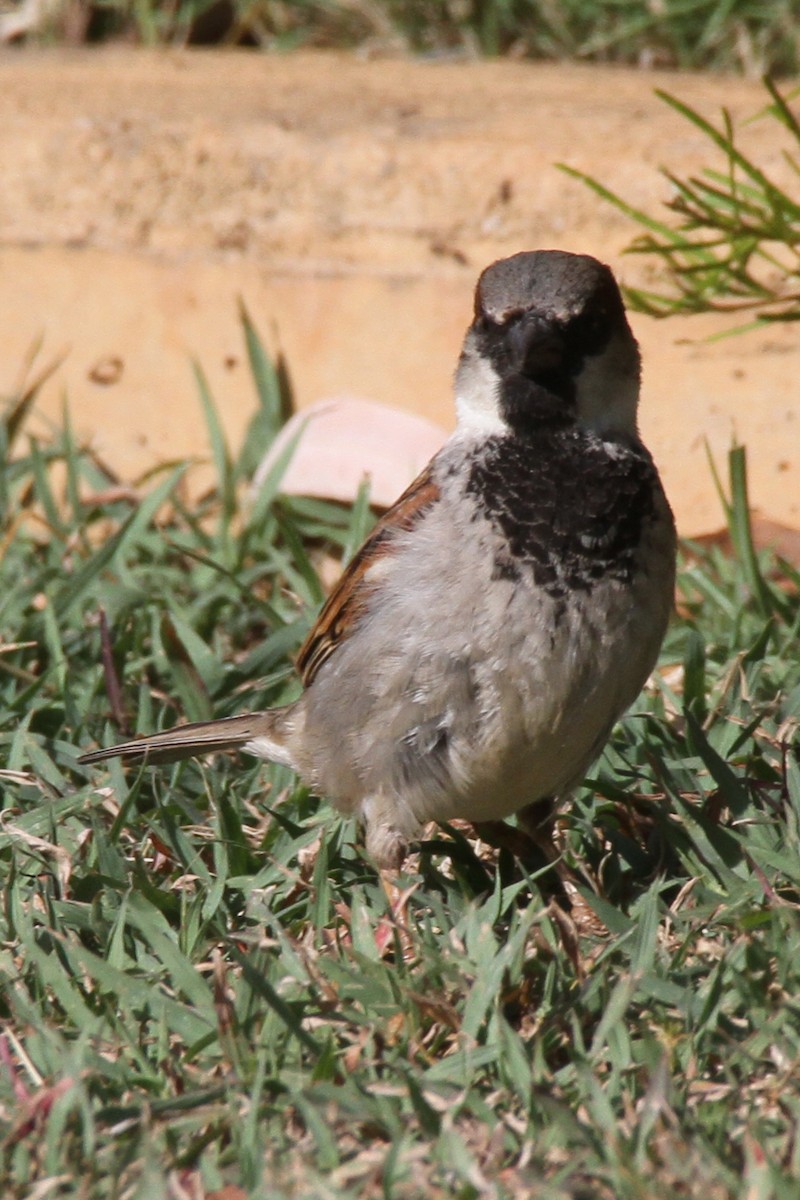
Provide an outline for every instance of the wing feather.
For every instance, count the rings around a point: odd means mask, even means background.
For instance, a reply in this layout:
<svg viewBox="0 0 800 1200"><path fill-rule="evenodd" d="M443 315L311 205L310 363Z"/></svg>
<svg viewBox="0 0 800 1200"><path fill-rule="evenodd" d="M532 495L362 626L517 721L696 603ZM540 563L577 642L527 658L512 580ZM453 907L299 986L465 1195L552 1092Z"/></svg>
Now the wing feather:
<svg viewBox="0 0 800 1200"><path fill-rule="evenodd" d="M410 485L397 501L378 521L362 546L351 560L327 600L295 660L305 687L310 684L320 667L350 634L365 611L376 583L369 581L368 574L383 557L393 553L397 534L410 531L439 498L440 490L432 476L432 462Z"/></svg>

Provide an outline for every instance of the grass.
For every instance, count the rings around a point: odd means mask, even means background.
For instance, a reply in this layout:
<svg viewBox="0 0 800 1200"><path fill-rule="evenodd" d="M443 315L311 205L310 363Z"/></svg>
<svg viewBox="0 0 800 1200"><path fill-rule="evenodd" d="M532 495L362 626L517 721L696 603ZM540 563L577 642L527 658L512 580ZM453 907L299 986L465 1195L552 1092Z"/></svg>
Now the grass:
<svg viewBox="0 0 800 1200"><path fill-rule="evenodd" d="M658 4L637 0L456 0L92 0L79 0L68 9L50 9L49 30L41 28L37 36L58 39L101 41L122 37L151 45L198 43L251 45L279 51L312 46L330 48L357 47L439 55L452 53L538 59L573 59L651 66L738 71L748 74L792 75L800 67L799 0L661 0Z"/></svg>
<svg viewBox="0 0 800 1200"><path fill-rule="evenodd" d="M629 306L657 317L715 311L731 316L731 332L740 330L742 313L752 318L750 326L800 320L800 208L794 187L769 175L758 162L739 148L739 132L725 109L717 126L675 96L658 90L658 96L703 134L710 144L710 154L722 159L722 167L706 168L699 176L683 177L664 170L672 194L666 205L670 216L663 222L637 209L596 179L562 164L562 170L585 183L605 201L610 202L644 230L629 245L626 252L647 257L656 264L660 276L657 289L626 289ZM782 166L795 184L800 172L800 124L791 106L797 89L785 95L772 80L764 79L768 102L749 122L777 121L786 144L782 152Z"/></svg>
<svg viewBox="0 0 800 1200"><path fill-rule="evenodd" d="M81 769L74 747L176 721L284 702L298 691L290 661L323 595L317 568L321 551L352 552L369 522L364 496L352 509L280 496L277 476L252 500L244 480L281 422L287 399L286 373L274 371L246 314L242 314L258 405L243 455L229 452L198 368L217 484L199 501L188 500L186 466L168 463L132 488L120 484L65 422L47 444L24 435L37 381L9 401L3 421L0 688L3 809L0 824L0 1178L3 1197L147 1198L235 1197L529 1197L587 1200L794 1200L800 1187L800 771L795 747L800 704L800 578L793 567L755 553L749 533L744 452L734 452L728 509L737 555L687 546L680 571L679 605L654 683L619 726L590 780L563 813L562 850L579 883L573 922L565 919L509 858L478 850L456 829L437 832L408 871L409 927L397 929L352 825L299 787L286 770L224 756L165 769Z"/></svg>

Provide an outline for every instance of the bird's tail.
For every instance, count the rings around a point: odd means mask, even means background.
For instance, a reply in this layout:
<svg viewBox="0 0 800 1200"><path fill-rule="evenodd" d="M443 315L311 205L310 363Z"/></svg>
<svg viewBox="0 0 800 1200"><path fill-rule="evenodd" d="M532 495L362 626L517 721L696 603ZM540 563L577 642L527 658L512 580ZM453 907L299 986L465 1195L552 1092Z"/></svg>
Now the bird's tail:
<svg viewBox="0 0 800 1200"><path fill-rule="evenodd" d="M77 760L82 764L91 764L114 757L121 757L125 762L162 764L212 752L239 749L284 765L295 766L287 742L294 725L291 714L294 705L284 708L177 726L169 730L84 754Z"/></svg>

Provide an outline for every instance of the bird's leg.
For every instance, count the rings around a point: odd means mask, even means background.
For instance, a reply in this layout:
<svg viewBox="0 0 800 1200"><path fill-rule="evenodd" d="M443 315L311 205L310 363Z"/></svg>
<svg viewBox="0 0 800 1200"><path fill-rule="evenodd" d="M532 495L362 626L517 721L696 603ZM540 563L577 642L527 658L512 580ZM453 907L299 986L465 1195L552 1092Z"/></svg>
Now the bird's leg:
<svg viewBox="0 0 800 1200"><path fill-rule="evenodd" d="M580 892L577 885L581 875L596 890L596 884L585 871L575 873L559 854L554 835L556 816L556 799L549 797L530 804L518 814L518 820L552 865L549 875L557 880L557 886L551 890L551 914L558 928L565 948L580 975L584 969L579 950L579 935L589 935L595 939L608 936L609 931Z"/></svg>
<svg viewBox="0 0 800 1200"><path fill-rule="evenodd" d="M401 868L408 853L408 839L399 829L393 817L393 813L396 806L380 796L366 798L360 805L360 815L364 828L367 853L381 871L396 871Z"/></svg>
<svg viewBox="0 0 800 1200"><path fill-rule="evenodd" d="M553 839L553 829L555 821L555 800L549 796L527 805L518 815L519 823L515 828L502 821L472 822L476 835L496 848L508 850L529 872L539 872L538 884L545 898L555 900L561 907L569 909L570 903L564 888L563 872Z"/></svg>
<svg viewBox="0 0 800 1200"><path fill-rule="evenodd" d="M554 833L556 814L556 802L554 797L548 796L539 799L524 807L518 814L519 826L535 844L550 862L554 862L557 856L554 838Z"/></svg>
<svg viewBox="0 0 800 1200"><path fill-rule="evenodd" d="M535 869L543 865L541 852L536 842L523 828L510 825L501 820L471 822L476 836L496 849L504 849L525 865Z"/></svg>
<svg viewBox="0 0 800 1200"><path fill-rule="evenodd" d="M519 812L517 826L511 826L502 820L471 823L477 835L494 847L507 850L524 864L532 868L539 868L547 863L554 863L557 857L553 839L555 800L549 796L528 805Z"/></svg>
<svg viewBox="0 0 800 1200"><path fill-rule="evenodd" d="M389 918L380 922L375 934L376 942L381 952L385 953L394 940L394 934L398 929L404 955L410 945L406 914L407 903L414 889L400 889L396 881L397 875L408 854L408 839L397 827L392 815L396 806L378 795L363 801L361 807L361 817L364 827L367 853L377 866L381 883L389 904Z"/></svg>

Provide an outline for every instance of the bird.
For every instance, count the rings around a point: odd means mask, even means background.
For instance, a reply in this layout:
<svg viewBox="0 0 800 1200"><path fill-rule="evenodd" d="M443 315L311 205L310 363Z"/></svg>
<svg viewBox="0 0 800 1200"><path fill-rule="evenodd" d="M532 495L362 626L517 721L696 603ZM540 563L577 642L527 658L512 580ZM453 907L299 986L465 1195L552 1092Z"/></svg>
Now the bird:
<svg viewBox="0 0 800 1200"><path fill-rule="evenodd" d="M238 750L293 768L310 789L362 823L367 854L382 871L397 871L426 825L464 819L479 829L514 815L523 828L537 822L543 806L569 798L654 669L673 604L676 545L675 523L656 467L637 430L641 358L612 269L589 255L539 248L516 253L485 267L475 287L474 310L455 372L456 427L441 449L371 531L332 590L295 661L305 690L293 703L265 711L188 724L86 753L78 761L89 765L117 755L129 763L161 763L216 751Z"/></svg>

